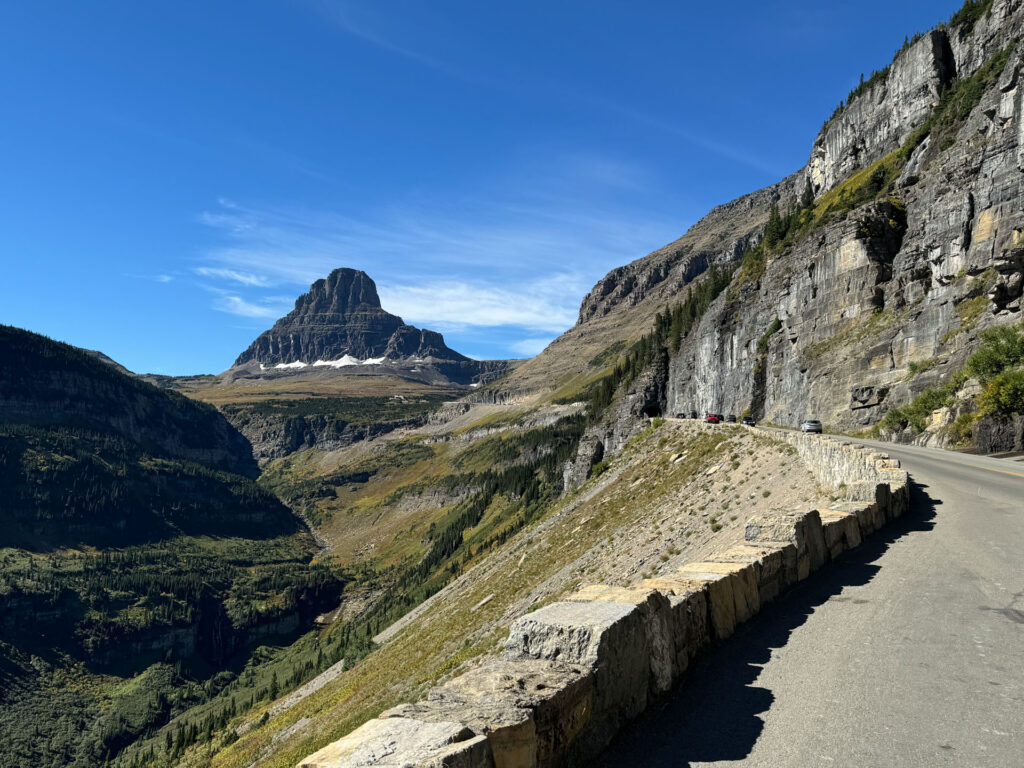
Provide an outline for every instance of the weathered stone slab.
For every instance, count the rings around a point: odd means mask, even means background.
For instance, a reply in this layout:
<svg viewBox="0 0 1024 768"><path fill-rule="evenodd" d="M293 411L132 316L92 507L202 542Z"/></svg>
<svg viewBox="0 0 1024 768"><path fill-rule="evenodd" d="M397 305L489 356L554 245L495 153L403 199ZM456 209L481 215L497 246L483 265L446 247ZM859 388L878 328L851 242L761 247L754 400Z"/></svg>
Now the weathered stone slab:
<svg viewBox="0 0 1024 768"><path fill-rule="evenodd" d="M842 502L834 502L830 505L829 510L843 513L852 514L856 517L862 539L873 530L876 513L874 509L874 503L841 501Z"/></svg>
<svg viewBox="0 0 1024 768"><path fill-rule="evenodd" d="M751 565L743 563L698 562L685 565L678 571L681 578L708 582L709 610L713 634L716 639L724 639L732 634L737 624L747 620L759 611L760 605L756 575Z"/></svg>
<svg viewBox="0 0 1024 768"><path fill-rule="evenodd" d="M431 722L460 722L476 733L486 737L495 768L527 768L548 762L553 755L562 753L579 735L591 720L593 701L593 677L582 667L546 661L529 660L516 662L493 660L429 692L426 699L418 703L401 705L384 713L382 717L400 717Z"/></svg>
<svg viewBox="0 0 1024 768"><path fill-rule="evenodd" d="M652 693L659 694L669 690L674 680L674 639L670 604L666 596L651 588L627 588L603 585L588 585L567 599L571 601L590 601L597 600L636 605L642 613L650 654L650 683Z"/></svg>
<svg viewBox="0 0 1024 768"><path fill-rule="evenodd" d="M856 514L832 509L818 510L821 518L825 544L832 558L838 557L842 552L860 545L861 541L860 525Z"/></svg>
<svg viewBox="0 0 1024 768"><path fill-rule="evenodd" d="M553 603L514 621L504 648L504 657L509 660L541 659L581 665L593 670L595 687L594 706L595 719L614 729L643 710L648 698L650 667L650 652L643 612L636 604L601 601Z"/></svg>
<svg viewBox="0 0 1024 768"><path fill-rule="evenodd" d="M815 509L805 513L774 513L752 517L746 525L745 538L748 543L789 542L795 546L797 557L795 580L803 580L813 571L821 567L828 559L820 517Z"/></svg>
<svg viewBox="0 0 1024 768"><path fill-rule="evenodd" d="M492 758L490 745L486 736L481 735L439 749L436 753L417 764L416 768L497 768Z"/></svg>
<svg viewBox="0 0 1024 768"><path fill-rule="evenodd" d="M764 544L742 544L716 555L711 559L722 562L748 563L753 567L757 582L759 603L763 605L774 599L787 587L792 583L787 579L787 574L796 574L796 549L794 545L783 542L769 542Z"/></svg>
<svg viewBox="0 0 1024 768"><path fill-rule="evenodd" d="M405 718L386 718L371 720L348 735L304 759L297 768L402 768L426 764L443 754L452 754L451 748L474 738L474 734L462 724L454 722L429 722ZM467 768L485 768L488 763L484 762L466 764ZM450 763L453 767L459 763Z"/></svg>
<svg viewBox="0 0 1024 768"><path fill-rule="evenodd" d="M887 520L892 520L901 517L909 507L909 476L905 470L894 468L882 468L879 473L885 492L886 500L885 515Z"/></svg>
<svg viewBox="0 0 1024 768"><path fill-rule="evenodd" d="M694 657L710 643L707 582L686 579L662 578L645 579L639 586L649 589L656 589L669 600L673 643L673 681L677 680L688 668Z"/></svg>

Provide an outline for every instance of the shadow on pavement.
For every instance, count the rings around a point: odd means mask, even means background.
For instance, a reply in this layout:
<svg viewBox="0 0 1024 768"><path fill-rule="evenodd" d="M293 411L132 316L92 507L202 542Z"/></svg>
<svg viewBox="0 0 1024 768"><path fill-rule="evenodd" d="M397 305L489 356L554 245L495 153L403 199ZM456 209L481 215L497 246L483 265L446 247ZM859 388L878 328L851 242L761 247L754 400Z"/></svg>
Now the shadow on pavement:
<svg viewBox="0 0 1024 768"><path fill-rule="evenodd" d="M772 650L784 646L791 633L803 624L817 607L840 594L844 588L866 585L881 568L876 563L894 541L907 535L932 530L938 500L930 498L924 485L911 481L911 505L908 514L869 537L860 548L845 553L764 609L758 617L739 628L734 636L699 659L674 692L655 704L619 734L608 750L595 761L595 768L638 766L684 768L694 763L741 760L750 754L765 725L760 715L769 710L775 699L770 690L752 685L771 656Z"/></svg>

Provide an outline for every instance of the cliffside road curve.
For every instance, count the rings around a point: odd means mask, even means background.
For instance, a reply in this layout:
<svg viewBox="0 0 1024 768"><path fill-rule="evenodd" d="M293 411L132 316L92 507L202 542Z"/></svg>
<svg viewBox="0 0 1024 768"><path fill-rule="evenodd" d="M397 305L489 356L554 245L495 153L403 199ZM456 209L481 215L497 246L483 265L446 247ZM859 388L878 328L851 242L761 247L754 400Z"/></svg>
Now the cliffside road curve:
<svg viewBox="0 0 1024 768"><path fill-rule="evenodd" d="M603 766L733 766L782 768L812 766L975 766L1017 768L1024 765L1024 462L868 441L855 441L878 447L901 461L913 481L911 512L803 583L705 659L673 697L625 731L598 763Z"/></svg>

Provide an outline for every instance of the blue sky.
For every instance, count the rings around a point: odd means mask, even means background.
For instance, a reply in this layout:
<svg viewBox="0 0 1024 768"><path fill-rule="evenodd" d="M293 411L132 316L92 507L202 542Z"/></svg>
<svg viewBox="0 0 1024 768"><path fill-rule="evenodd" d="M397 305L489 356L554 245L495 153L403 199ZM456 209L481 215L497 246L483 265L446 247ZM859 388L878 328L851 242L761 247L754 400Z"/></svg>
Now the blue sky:
<svg viewBox="0 0 1024 768"><path fill-rule="evenodd" d="M133 370L177 374L221 371L316 278L342 265L366 270L377 282L385 308L413 324L441 330L452 347L475 357L531 356L574 322L581 298L603 274L676 238L712 206L773 182L803 165L822 122L864 73L886 64L905 37L950 16L961 2L677 2L376 0L372 2L180 1L35 2L0 0L0 259L0 321L105 352Z"/></svg>

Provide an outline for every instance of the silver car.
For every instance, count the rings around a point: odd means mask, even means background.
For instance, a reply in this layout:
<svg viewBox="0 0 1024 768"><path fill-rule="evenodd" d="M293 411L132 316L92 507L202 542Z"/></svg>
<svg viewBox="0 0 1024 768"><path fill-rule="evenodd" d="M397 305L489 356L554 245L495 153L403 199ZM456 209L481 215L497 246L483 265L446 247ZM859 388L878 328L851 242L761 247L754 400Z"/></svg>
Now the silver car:
<svg viewBox="0 0 1024 768"><path fill-rule="evenodd" d="M823 431L822 423L818 420L814 419L808 419L803 421L800 427L802 433L822 433Z"/></svg>

